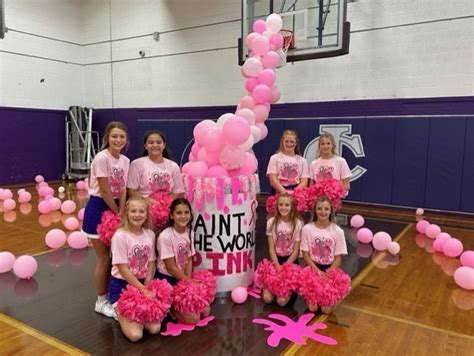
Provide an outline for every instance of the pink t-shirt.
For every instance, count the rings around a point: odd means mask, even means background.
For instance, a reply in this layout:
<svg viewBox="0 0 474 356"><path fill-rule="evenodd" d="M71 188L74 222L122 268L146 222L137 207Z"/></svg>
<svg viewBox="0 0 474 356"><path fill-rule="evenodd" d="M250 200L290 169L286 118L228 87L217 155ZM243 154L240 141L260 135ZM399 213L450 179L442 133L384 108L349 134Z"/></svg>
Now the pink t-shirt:
<svg viewBox="0 0 474 356"><path fill-rule="evenodd" d="M334 256L341 255L347 255L347 248L344 233L340 227L333 223L327 228L323 229L316 227L313 222L307 224L302 228L301 237L301 251L308 251L312 261L318 264L331 265L334 260Z"/></svg>
<svg viewBox="0 0 474 356"><path fill-rule="evenodd" d="M188 230L181 234L177 232L174 228L168 227L160 233L157 242L158 256L157 263L157 267L160 273L171 276L171 274L167 271L163 260L174 257L177 267L183 272L189 260L195 253L193 244L194 238L194 233L191 231L191 242L190 239Z"/></svg>
<svg viewBox="0 0 474 356"><path fill-rule="evenodd" d="M129 169L130 161L126 156L120 154L119 158L115 158L107 149L104 149L95 156L92 162L90 172L89 187L88 191L89 195L101 197L97 178L101 178L108 177L109 184L111 193L114 198L119 198L125 188Z"/></svg>
<svg viewBox="0 0 474 356"><path fill-rule="evenodd" d="M278 152L270 157L266 174L274 174L277 176L277 180L285 187L287 186L299 184L302 178L310 178L309 172L308 165L307 161L303 157L299 155L291 156L286 155L281 152Z"/></svg>
<svg viewBox="0 0 474 356"><path fill-rule="evenodd" d="M155 249L155 235L153 231L149 229L143 229L139 235L136 235L124 229L119 229L114 233L111 243L112 265L111 275L116 278L123 279L116 264L128 264L130 270L138 280L146 277L148 273L148 263L152 261L156 260Z"/></svg>
<svg viewBox="0 0 474 356"><path fill-rule="evenodd" d="M284 257L289 256L292 254L295 242L301 240L301 230L303 226L303 222L301 220L297 220L295 228L292 234L292 224L289 222L280 221L277 226L273 230L271 227L274 220L274 216L267 221L266 236L272 236L274 243L276 254Z"/></svg>
<svg viewBox="0 0 474 356"><path fill-rule="evenodd" d="M318 182L322 182L328 179L332 178L340 181L351 176L351 172L345 159L339 156L333 156L332 158L328 159L317 158L311 163L310 168L310 176L313 181Z"/></svg>
<svg viewBox="0 0 474 356"><path fill-rule="evenodd" d="M162 163L155 163L146 156L136 159L131 163L128 178L127 187L129 188L138 190L142 196L147 197L156 192L180 193L184 192L184 190L179 167L176 163L168 159L164 158Z"/></svg>

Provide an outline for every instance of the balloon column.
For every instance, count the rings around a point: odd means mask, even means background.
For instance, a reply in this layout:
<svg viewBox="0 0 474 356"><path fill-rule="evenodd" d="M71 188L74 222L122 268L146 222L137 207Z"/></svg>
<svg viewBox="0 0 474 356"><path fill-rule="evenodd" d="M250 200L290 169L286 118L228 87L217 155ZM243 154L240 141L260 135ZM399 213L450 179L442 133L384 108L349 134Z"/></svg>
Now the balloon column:
<svg viewBox="0 0 474 356"><path fill-rule="evenodd" d="M253 32L248 35L245 40L246 46L249 50L249 56L241 68L241 72L245 80L246 95L242 97L234 113L226 113L220 116L216 122L209 120L202 121L196 125L193 132L195 141L189 155L189 162L182 167L183 173L196 177L218 177L246 175L255 173L257 168L257 161L254 155L249 152L254 144L266 137L268 132L265 122L268 117L270 109L270 104L275 103L280 99L280 91L275 84L276 77L275 69L281 59L276 51L283 47L283 37L279 32L282 26L282 18L276 14L271 14L265 20L257 20L253 26Z"/></svg>

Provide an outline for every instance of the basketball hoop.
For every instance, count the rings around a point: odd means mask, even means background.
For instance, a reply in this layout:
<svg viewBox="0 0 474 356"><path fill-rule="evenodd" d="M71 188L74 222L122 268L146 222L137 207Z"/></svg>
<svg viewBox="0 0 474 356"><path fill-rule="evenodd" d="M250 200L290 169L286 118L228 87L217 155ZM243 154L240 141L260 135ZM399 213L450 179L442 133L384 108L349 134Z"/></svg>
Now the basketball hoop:
<svg viewBox="0 0 474 356"><path fill-rule="evenodd" d="M278 49L278 53L280 57L280 61L276 68L278 68L282 67L286 65L287 53L289 49L291 49L295 48L295 41L294 32L290 30L285 29L281 29L280 33L283 37L284 43L283 41L283 46L279 51Z"/></svg>

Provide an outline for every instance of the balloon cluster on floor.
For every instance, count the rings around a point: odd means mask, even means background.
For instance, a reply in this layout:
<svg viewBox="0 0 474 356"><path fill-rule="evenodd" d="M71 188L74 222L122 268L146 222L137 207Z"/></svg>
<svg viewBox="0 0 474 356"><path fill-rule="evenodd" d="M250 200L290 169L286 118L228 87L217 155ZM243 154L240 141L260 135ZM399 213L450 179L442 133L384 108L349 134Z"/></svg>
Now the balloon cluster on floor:
<svg viewBox="0 0 474 356"><path fill-rule="evenodd" d="M365 219L360 215L356 214L357 215L352 216L350 222L351 226L358 229L356 235L359 242L363 244L367 244L372 243L373 248L378 251L388 251L392 255L397 255L400 251L400 246L397 242L393 241L391 236L387 232L381 231L374 234L369 228L363 227L365 223Z"/></svg>
<svg viewBox="0 0 474 356"><path fill-rule="evenodd" d="M36 273L38 265L36 260L34 257L27 255L23 255L16 258L11 252L5 251L0 253L0 273L6 273L12 270L17 277L21 279L29 279Z"/></svg>
<svg viewBox="0 0 474 356"><path fill-rule="evenodd" d="M246 37L245 44L249 51L249 56L241 68L241 73L245 79L245 88L248 94L242 97L234 113L226 113L220 116L216 122L209 120L202 121L195 126L193 133L195 142L192 146L189 161L182 168L182 173L195 177L211 177L215 178L247 175L255 173L257 168L257 161L251 150L254 144L266 137L268 132L265 122L269 115L270 105L277 102L280 98L280 91L275 84L276 78L275 69L279 62L280 58L276 51L283 47L283 37L279 32L282 26L282 18L276 14L271 14L265 20L257 20L253 26L253 32Z"/></svg>

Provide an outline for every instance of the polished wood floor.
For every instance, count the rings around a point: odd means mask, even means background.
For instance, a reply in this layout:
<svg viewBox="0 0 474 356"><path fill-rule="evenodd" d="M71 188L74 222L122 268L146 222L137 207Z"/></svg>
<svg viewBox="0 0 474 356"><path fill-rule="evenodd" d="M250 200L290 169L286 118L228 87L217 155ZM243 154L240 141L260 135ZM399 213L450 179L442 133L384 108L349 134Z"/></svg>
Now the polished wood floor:
<svg viewBox="0 0 474 356"><path fill-rule="evenodd" d="M350 254L344 258L343 267L353 278L353 291L328 317L317 313L314 320L324 322L328 328L317 332L336 339L338 344L334 346L323 345L308 339L306 345L299 346L284 340L274 349L265 344L269 334L262 326L251 323L255 317L264 317L273 312L285 314L294 319L305 312L304 302L299 299L286 308L263 304L260 300L250 298L244 305L235 305L224 297L212 305L212 314L217 318L207 326L184 333L176 337L148 336L135 345L124 338L116 322L93 312L94 294L92 276L96 254L91 249L77 250L64 249L50 251L44 243L44 235L50 228L61 228L65 217L58 213L39 216L37 210L37 198L35 194L32 203L19 205L13 212L3 212L0 205L0 251L9 251L18 256L22 254L35 254L39 265L38 271L32 280L19 280L11 273L0 274L0 354L50 354L54 355L73 354L151 354L174 355L188 353L195 355L272 355L276 354L321 355L471 355L474 348L474 292L463 291L455 285L452 275L459 264L458 259L449 259L432 251L432 240L416 233L415 227L416 219L413 212L347 203L337 219L345 232ZM373 251L370 246L359 245L355 238L355 231L347 226L350 215L359 213L366 217L366 225L374 231L385 230L402 245L400 255L395 257ZM474 249L474 221L470 217L432 212L426 218L441 225L443 230L463 241L465 249ZM265 224L265 213L262 205L258 210L256 260L266 257ZM63 199L74 199L80 209L88 198L70 185ZM35 187L26 187L33 194Z"/></svg>

